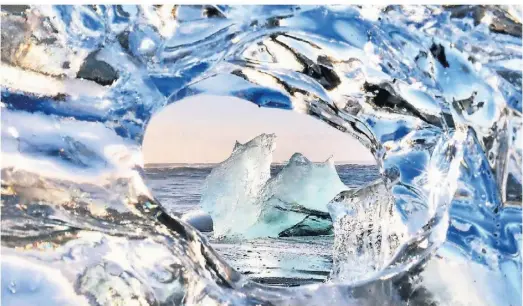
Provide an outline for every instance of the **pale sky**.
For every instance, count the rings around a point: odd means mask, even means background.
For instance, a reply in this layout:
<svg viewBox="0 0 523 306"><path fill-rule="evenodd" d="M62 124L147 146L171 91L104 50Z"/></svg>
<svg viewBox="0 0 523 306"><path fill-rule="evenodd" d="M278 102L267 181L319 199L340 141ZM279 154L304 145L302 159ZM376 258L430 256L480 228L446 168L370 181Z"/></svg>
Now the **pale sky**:
<svg viewBox="0 0 523 306"><path fill-rule="evenodd" d="M296 152L300 152L313 161L323 161L333 154L335 162L374 163L374 159L367 149L351 136L340 131L319 120L306 115L287 110L261 108L250 102L236 98L213 96L197 96L188 98L170 105L153 117L146 131L143 146L145 163L216 163L225 160L231 153L236 140L244 143L262 133L273 133L277 135L276 148L273 154L273 162L282 162L287 160Z"/></svg>

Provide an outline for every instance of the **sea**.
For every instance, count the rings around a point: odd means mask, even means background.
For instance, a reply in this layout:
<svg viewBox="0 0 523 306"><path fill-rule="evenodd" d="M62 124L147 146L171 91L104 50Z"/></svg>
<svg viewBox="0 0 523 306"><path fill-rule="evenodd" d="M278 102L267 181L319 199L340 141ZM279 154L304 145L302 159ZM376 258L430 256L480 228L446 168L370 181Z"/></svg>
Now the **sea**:
<svg viewBox="0 0 523 306"><path fill-rule="evenodd" d="M260 283L278 286L294 286L325 281L328 277L332 264L332 253L333 236L296 237L276 238L259 238L251 240L238 240L216 239L209 233L204 233L211 244L231 265L243 274ZM145 169L147 185L152 189L154 195L171 214L178 215L199 209L199 205L202 189L205 179L217 164L148 164ZM379 178L379 172L376 165L353 164L337 164L336 169L342 182L351 189L360 187ZM285 166L280 164L272 164L271 169L271 176L275 175Z"/></svg>

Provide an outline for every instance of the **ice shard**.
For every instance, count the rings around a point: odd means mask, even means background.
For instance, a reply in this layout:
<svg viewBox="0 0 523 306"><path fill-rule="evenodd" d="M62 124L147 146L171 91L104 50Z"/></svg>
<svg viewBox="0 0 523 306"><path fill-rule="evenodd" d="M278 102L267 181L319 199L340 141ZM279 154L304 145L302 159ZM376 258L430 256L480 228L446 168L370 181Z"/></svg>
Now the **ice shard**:
<svg viewBox="0 0 523 306"><path fill-rule="evenodd" d="M401 220L401 216L396 209L394 200L386 188L384 183L381 179L355 190L342 192L327 205L333 221L335 237L333 253L333 266L331 274L331 278L353 281L361 280L374 274L389 262L399 246L403 244L408 236L407 229Z"/></svg>

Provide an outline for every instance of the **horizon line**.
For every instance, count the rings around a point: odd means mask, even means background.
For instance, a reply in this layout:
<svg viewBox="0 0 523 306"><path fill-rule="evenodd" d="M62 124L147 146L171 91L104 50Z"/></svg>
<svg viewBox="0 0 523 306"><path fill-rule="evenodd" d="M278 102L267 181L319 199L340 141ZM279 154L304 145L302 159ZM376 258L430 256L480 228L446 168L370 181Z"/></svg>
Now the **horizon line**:
<svg viewBox="0 0 523 306"><path fill-rule="evenodd" d="M157 165L216 165L222 163L220 162L154 162L150 163L144 163L144 167L152 166ZM367 165L375 165L377 164L373 161L335 161L334 164L337 165L358 164ZM276 164L285 164L289 161L283 161L279 162L272 162L271 165ZM312 161L312 163L321 163L325 161L323 161Z"/></svg>

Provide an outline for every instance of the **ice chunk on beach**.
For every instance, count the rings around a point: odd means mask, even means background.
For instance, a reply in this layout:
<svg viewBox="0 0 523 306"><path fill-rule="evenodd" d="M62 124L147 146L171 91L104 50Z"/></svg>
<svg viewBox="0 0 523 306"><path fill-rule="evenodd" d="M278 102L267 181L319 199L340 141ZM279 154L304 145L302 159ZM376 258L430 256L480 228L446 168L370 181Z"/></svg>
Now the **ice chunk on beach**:
<svg viewBox="0 0 523 306"><path fill-rule="evenodd" d="M199 209L195 209L197 210L192 210L187 212L182 215L181 219L191 225L197 229L201 232L209 232L213 231L213 222L211 216L207 213Z"/></svg>
<svg viewBox="0 0 523 306"><path fill-rule="evenodd" d="M215 236L239 236L245 238L324 234L331 232L332 225L326 205L340 192L348 189L341 181L336 171L333 161L329 159L323 163L313 163L300 153L295 153L284 168L274 177L270 179L270 167L274 145L274 135L263 134L244 144L237 143L230 157L214 168L206 180L202 195L201 204L203 210L212 216Z"/></svg>
<svg viewBox="0 0 523 306"><path fill-rule="evenodd" d="M214 168L206 179L202 192L201 203L201 208L213 218L214 236L234 235L244 233L255 221L257 217L256 199L264 185L270 177L270 167L272 160L272 153L275 147L275 134L262 134L244 144L236 143L231 156Z"/></svg>
<svg viewBox="0 0 523 306"><path fill-rule="evenodd" d="M352 281L357 281L382 269L391 259L397 249L408 238L406 226L402 223L401 218L395 207L394 199L386 188L384 181L380 179L356 190L342 192L332 201L328 205L334 228L335 238L333 252L333 268L331 274L331 278L339 280Z"/></svg>
<svg viewBox="0 0 523 306"><path fill-rule="evenodd" d="M341 181L335 168L334 162L330 158L322 163L313 163L300 153L295 153L284 168L274 177L269 180L262 190L258 200L260 211L257 221L248 234L255 237L264 236L276 237L288 229L302 222L308 217L325 220L331 223L327 208L327 204L340 192L348 189ZM314 222L307 226L307 231L312 234L315 230L310 225L318 224L318 234L325 231L324 222Z"/></svg>

